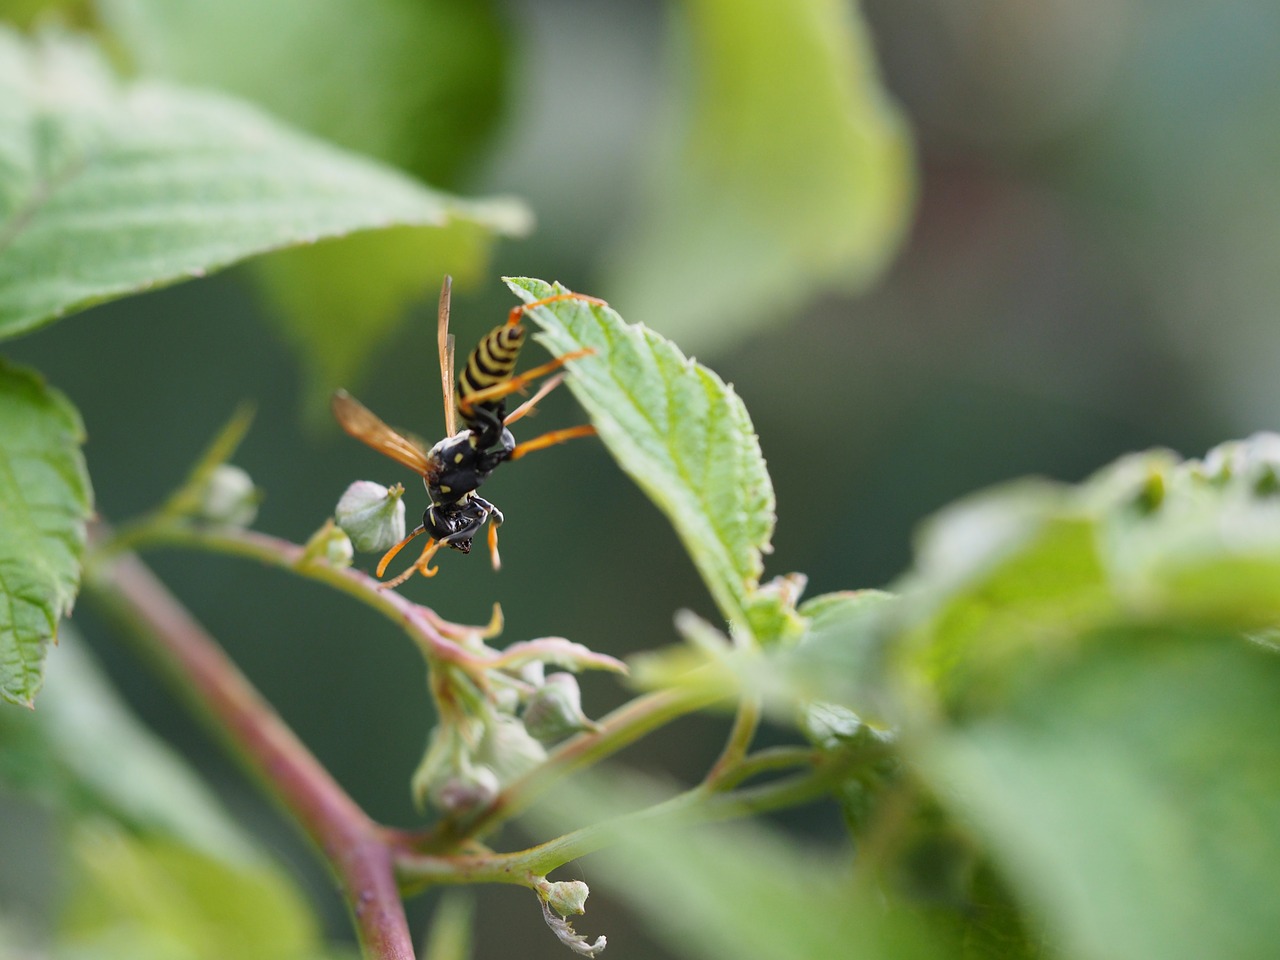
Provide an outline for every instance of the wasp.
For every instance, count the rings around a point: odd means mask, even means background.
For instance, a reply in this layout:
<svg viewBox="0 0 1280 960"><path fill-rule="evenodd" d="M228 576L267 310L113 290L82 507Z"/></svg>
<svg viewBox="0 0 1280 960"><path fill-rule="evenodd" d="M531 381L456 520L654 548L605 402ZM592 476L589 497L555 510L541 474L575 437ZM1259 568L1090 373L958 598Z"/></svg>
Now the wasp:
<svg viewBox="0 0 1280 960"><path fill-rule="evenodd" d="M396 431L346 392L339 390L332 399L333 414L345 432L422 476L430 501L419 525L381 557L376 572L380 578L395 554L416 537L425 534L429 537L417 562L383 586L396 587L417 572L430 578L438 571L429 563L442 545L469 554L474 537L488 523L488 544L494 569L500 568L496 530L505 518L496 506L478 495L477 490L499 465L552 445L596 433L590 424L552 431L518 444L508 427L533 411L537 403L562 381L563 373L547 379L532 397L507 414L506 399L539 378L550 375L569 361L594 352L590 348L573 351L518 375L514 372L527 332L521 321L526 311L539 306L571 299L604 306L603 300L573 292L561 293L512 308L506 321L489 332L468 357L465 365L454 380L454 338L448 331L452 278L445 276L438 307L438 349L447 436L429 449Z"/></svg>

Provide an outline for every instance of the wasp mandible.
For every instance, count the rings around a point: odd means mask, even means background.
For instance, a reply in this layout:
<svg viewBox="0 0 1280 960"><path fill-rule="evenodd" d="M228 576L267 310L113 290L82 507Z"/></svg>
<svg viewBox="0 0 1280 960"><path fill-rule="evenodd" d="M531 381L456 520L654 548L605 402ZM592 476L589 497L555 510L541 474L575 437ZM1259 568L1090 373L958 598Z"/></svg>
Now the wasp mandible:
<svg viewBox="0 0 1280 960"><path fill-rule="evenodd" d="M530 308L571 299L604 306L604 300L568 291L512 308L506 321L488 333L470 355L454 383L454 338L448 331L452 277L444 277L438 312L438 347L447 436L428 450L394 430L345 391L339 390L332 399L332 411L345 432L421 475L430 499L421 524L383 555L375 571L380 578L393 557L409 542L425 532L429 538L417 562L383 586L396 587L418 572L430 578L438 571L429 562L443 544L467 554L480 527L489 522L488 542L494 569L498 569L497 528L505 519L497 507L475 492L501 463L519 458L538 449L596 433L590 424L555 430L517 445L509 426L533 411L537 403L562 381L563 373L546 380L533 396L507 415L506 399L535 380L553 373L567 362L594 352L589 348L568 353L516 376L515 367L527 333L520 319ZM465 429L456 429L459 418Z"/></svg>

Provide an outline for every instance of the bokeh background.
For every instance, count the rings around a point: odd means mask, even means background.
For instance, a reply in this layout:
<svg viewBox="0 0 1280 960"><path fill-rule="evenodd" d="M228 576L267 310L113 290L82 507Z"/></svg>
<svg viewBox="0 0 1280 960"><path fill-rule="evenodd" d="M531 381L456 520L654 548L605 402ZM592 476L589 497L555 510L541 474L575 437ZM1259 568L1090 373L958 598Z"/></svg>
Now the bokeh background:
<svg viewBox="0 0 1280 960"><path fill-rule="evenodd" d="M499 275L534 275L609 298L621 312L687 344L737 388L752 414L778 495L778 525L768 573L806 572L812 592L890 584L910 563L912 528L935 508L979 487L1029 473L1076 481L1124 451L1162 445L1193 456L1219 440L1280 426L1280 7L1269 0L973 0L871 0L861 6L885 86L904 113L915 141L915 205L901 251L883 276L855 296L803 281L751 323L710 313L688 327L656 311L634 317L607 251L644 212L645 183L679 84L679 3L512 0L494 4L484 69L441 101L475 128L450 162L423 160L435 183L464 192L523 196L539 219L531 237L501 243L484 280L454 294L454 331L465 350L512 305ZM406 481L410 511L426 502L408 475L325 424L322 393L246 269L102 306L10 345L7 354L39 368L82 409L90 436L86 452L103 516L123 519L161 500L240 399L256 401L258 418L237 459L265 492L258 527L300 541L323 521L350 480ZM504 511L503 570L495 575L481 557L443 557L440 577L404 589L452 620L482 623L500 600L511 640L559 634L619 656L672 642L675 610L714 611L665 521L593 442L579 442L503 469L484 490ZM420 657L393 628L324 589L240 562L173 552L150 560L346 787L378 818L401 825L416 821L407 786L431 720ZM85 608L75 617L140 715L164 732L299 874L330 917L335 936L348 936L342 911L311 855L160 685ZM432 437L439 430L432 279L404 322L387 331L354 392L387 419ZM522 893L482 890L478 956L552 957L564 955ZM713 718L686 722L632 750L623 759L677 781L697 778L716 753L725 724ZM608 932L614 958L663 955L604 889L595 889L583 932ZM785 818L788 826L837 843L838 817L810 809ZM601 713L627 696L606 677L584 681L588 712ZM568 396L546 402L538 426L579 421ZM19 901L56 882L33 867ZM328 64L340 85L341 53Z"/></svg>

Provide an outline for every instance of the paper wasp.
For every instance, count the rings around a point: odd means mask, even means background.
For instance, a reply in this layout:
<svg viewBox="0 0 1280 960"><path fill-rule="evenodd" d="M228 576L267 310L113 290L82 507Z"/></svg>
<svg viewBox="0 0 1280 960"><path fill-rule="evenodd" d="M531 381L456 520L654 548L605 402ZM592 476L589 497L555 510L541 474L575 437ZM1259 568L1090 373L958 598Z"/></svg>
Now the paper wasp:
<svg viewBox="0 0 1280 960"><path fill-rule="evenodd" d="M520 321L527 309L572 298L604 306L603 300L568 291L512 308L505 323L490 331L468 357L454 384L454 339L448 330L452 278L445 276L438 307L438 346L447 436L428 450L394 430L345 391L335 393L331 410L346 433L421 475L431 502L423 514L422 523L383 555L376 569L380 578L391 560L412 539L425 532L429 538L417 562L384 585L390 589L406 581L417 571L428 577L438 572L429 562L443 544L467 554L480 527L489 522L488 542L494 568L498 569L497 528L504 518L498 508L475 492L501 463L573 438L592 435L595 428L585 425L552 431L517 445L509 426L534 410L535 405L562 381L563 373L547 380L532 397L507 415L506 398L572 360L592 352L589 348L567 353L517 376L514 369L527 332ZM465 427L457 430L457 418Z"/></svg>

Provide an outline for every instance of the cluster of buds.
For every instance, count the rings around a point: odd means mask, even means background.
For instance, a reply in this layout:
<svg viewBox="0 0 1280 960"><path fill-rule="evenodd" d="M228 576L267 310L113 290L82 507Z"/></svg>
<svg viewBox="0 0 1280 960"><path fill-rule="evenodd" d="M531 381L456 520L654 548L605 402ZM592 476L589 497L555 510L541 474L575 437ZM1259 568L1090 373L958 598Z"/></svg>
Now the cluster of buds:
<svg viewBox="0 0 1280 960"><path fill-rule="evenodd" d="M508 785L545 761L548 747L565 738L597 727L582 711L580 690L574 672L593 668L625 673L624 663L562 638L543 638L514 644L500 652L485 644L502 629L498 614L488 628L470 628L444 623L437 624L443 633L459 643L459 654L448 661L431 660L431 682L440 716L412 782L413 795L419 806L431 805L446 815L460 816L486 807Z"/></svg>

